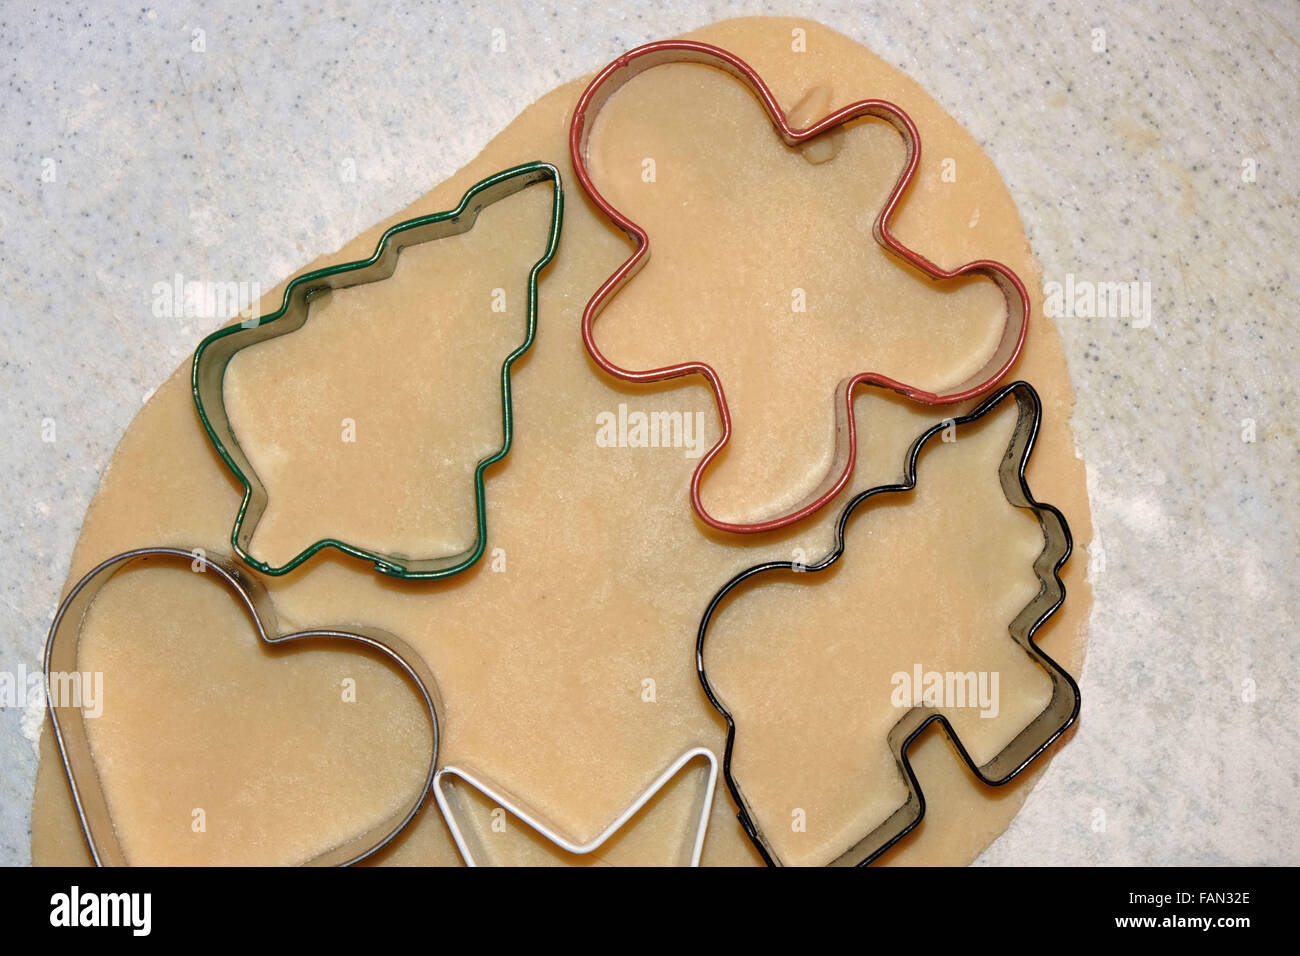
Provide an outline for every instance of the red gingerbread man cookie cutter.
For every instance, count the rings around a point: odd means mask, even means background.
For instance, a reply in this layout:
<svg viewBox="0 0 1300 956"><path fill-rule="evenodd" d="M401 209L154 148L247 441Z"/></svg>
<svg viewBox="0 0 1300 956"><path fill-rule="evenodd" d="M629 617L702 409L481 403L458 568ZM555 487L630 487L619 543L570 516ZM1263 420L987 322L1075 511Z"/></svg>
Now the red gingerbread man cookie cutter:
<svg viewBox="0 0 1300 956"><path fill-rule="evenodd" d="M977 260L948 271L904 245L890 233L891 219L920 162L920 137L914 123L902 109L888 101L873 99L856 101L801 129L792 128L768 87L754 69L734 54L709 44L681 39L645 44L622 55L601 70L584 91L575 108L570 130L570 153L577 180L599 209L634 241L636 249L594 293L584 309L582 332L585 346L596 363L610 375L629 382L649 383L698 373L706 377L713 391L722 426L721 438L700 459L690 482L693 509L708 526L727 532L756 533L780 529L817 512L842 491L852 477L858 449L852 396L860 384L887 388L924 405L951 405L981 396L992 390L1017 361L1025 343L1031 307L1023 282L1009 267L992 260ZM587 167L587 145L595 115L615 91L644 70L675 62L697 63L721 69L743 82L759 101L776 132L787 146L796 147L859 117L878 117L899 131L907 148L904 168L873 225L875 241L935 281L976 274L989 278L1003 291L1008 307L1001 339L984 365L971 377L947 392L934 393L871 371L855 374L837 385L838 446L829 473L817 490L794 511L751 523L731 523L712 516L701 503L700 483L711 461L731 439L731 417L720 376L709 364L695 360L648 370L625 369L606 358L594 340L593 326L601 311L650 258L649 233L615 208L597 189Z"/></svg>

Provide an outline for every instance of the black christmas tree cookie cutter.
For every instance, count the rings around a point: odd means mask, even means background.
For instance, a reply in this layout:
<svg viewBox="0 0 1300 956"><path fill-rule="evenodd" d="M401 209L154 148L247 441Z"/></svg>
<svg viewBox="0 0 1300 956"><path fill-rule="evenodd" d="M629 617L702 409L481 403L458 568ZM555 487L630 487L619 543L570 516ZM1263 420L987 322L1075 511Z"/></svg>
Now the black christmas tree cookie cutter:
<svg viewBox="0 0 1300 956"><path fill-rule="evenodd" d="M939 423L918 436L906 456L903 482L866 489L848 502L837 521L835 548L812 564L776 560L753 566L735 575L713 596L702 617L696 643L697 676L709 701L727 723L727 735L722 772L745 832L768 866L783 865L760 826L731 765L737 734L736 721L709 680L703 657L710 624L722 601L744 583L779 573L815 574L826 571L844 556L846 525L856 513L881 496L910 492L916 487L918 458L925 444L951 426L976 422L1011 397L1017 402L1018 417L1010 444L999 466L999 480L1009 504L1033 512L1042 530L1044 545L1032 568L1041 585L1036 596L1008 626L1009 635L1050 678L1052 693L1044 709L1000 751L984 764L976 764L944 714L924 705L910 708L888 733L888 744L908 789L907 800L865 836L839 852L829 865L854 866L870 864L917 826L925 814L925 799L907 753L910 746L932 723L937 723L970 771L987 786L1001 786L1011 781L1068 729L1080 713L1080 691L1074 679L1033 642L1038 629L1063 605L1066 592L1059 573L1072 551L1072 538L1064 516L1053 506L1035 501L1024 475L1038 432L1042 413L1041 400L1030 384L1020 381L1001 388L967 416Z"/></svg>

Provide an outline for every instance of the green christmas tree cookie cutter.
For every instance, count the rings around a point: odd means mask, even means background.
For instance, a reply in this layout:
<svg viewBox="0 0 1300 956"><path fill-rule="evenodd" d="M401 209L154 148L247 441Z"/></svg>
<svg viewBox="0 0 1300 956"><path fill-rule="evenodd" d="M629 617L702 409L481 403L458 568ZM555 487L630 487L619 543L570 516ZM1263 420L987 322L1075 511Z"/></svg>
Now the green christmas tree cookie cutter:
<svg viewBox="0 0 1300 956"><path fill-rule="evenodd" d="M558 245L563 213L563 191L558 168L548 163L534 162L503 170L471 186L454 209L403 221L386 230L370 258L336 265L299 275L287 285L281 307L273 313L219 330L203 340L195 352L192 371L192 392L200 420L216 451L245 489L232 529L231 544L241 560L262 573L275 576L287 574L326 547L372 563L379 573L404 579L431 580L453 576L473 566L485 552L487 539L484 472L510 452L513 430L511 371L514 364L532 345L536 332L539 274L552 260ZM402 555L381 553L330 537L317 541L278 567L253 557L248 548L268 504L268 494L233 431L224 399L224 375L233 356L245 347L298 330L307 322L309 300L320 293L387 279L394 273L400 252L405 247L468 232L484 208L527 187L550 181L554 194L548 242L543 255L532 266L529 277L525 340L504 359L501 368L502 443L499 449L478 461L475 471L476 539L469 549L453 554L412 558Z"/></svg>

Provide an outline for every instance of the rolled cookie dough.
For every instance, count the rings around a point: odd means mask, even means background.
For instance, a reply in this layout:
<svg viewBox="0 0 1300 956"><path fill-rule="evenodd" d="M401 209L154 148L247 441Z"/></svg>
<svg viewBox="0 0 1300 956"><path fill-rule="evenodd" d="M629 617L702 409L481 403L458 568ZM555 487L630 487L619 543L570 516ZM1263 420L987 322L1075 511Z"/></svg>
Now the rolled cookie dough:
<svg viewBox="0 0 1300 956"><path fill-rule="evenodd" d="M488 474L489 555L471 571L443 583L392 582L347 557L323 553L290 576L267 581L284 627L364 622L398 633L425 654L443 694L441 763L468 764L579 839L596 835L677 755L697 743L721 752L725 728L701 692L694 670L694 636L706 601L734 572L762 560L821 555L831 544L833 522L851 492L900 478L904 450L925 426L968 408L927 411L871 389L856 398L861 456L851 488L813 520L765 537L717 535L691 516L687 495L694 450L598 440L602 424L652 412L702 417L705 449L718 435L711 394L697 378L637 389L602 376L585 354L577 331L584 302L630 249L580 193L567 160L567 121L585 79L553 91L526 110L469 165L414 204L311 267L365 256L393 221L450 208L469 185L505 166L540 158L559 165L569 191L560 253L542 282L538 340L515 374L516 443L509 459ZM901 151L895 134L872 122L845 129L835 158L816 164L781 147L754 104L729 78L700 66L676 65L644 73L612 98L592 136L593 163L611 197L651 230L656 255L597 324L607 354L630 365L664 356L722 361L738 431L707 492L723 514L745 515L816 484L826 468L833 417L829 391L845 368L894 370L937 385L961 378L969 353L996 333L996 320L980 290L942 295L899 274L869 236L875 198L894 180ZM978 144L910 79L850 40L808 20L753 18L718 23L689 35L730 49L754 65L786 107L826 88L832 108L862 97L890 98L908 110L923 137L922 168L895 222L899 238L944 266L985 256L1006 262L1035 291L1042 283L1012 199ZM187 363L159 388L124 436L86 517L68 583L106 556L131 547L173 543L225 554L240 489L205 441L189 396ZM824 601L810 588L793 633L786 614L753 615L736 659L749 680L762 680L760 648L789 647L798 635L870 636L853 616L870 607L872 634L908 634L931 583L922 551L840 575ZM923 824L885 858L896 863L968 863L1008 825L1046 761L1003 789L980 786L932 732L911 753L929 807ZM1017 376L1034 383L1044 400L1044 424L1028 476L1036 496L1066 513L1080 551L1091 537L1084 476L1068 427L1073 398L1058 335L1037 306ZM884 771L852 788L831 773L853 758L810 729L798 765L822 768L807 789L809 860L897 785ZM86 862L87 854L47 731L33 808L33 860L39 864ZM981 588L1024 586L970 574L966 551L930 553L929 574L947 581L940 615L928 606L924 621L970 632L995 608ZM783 701L814 701L863 727L879 722L889 700L876 693L843 700L841 676L823 668L772 663ZM1081 668L1090 595L1079 553L1064 570L1069 600L1041 634L1042 647L1075 675ZM607 862L665 862L682 842L687 800L669 796L609 852ZM373 396L359 390L343 404L356 409L358 443L385 481L347 490L379 515L420 463L369 441ZM380 862L453 864L458 859L433 801ZM757 863L720 787L703 859L706 865ZM429 290L414 259L390 281L393 329L429 322ZM541 849L516 825L490 828L491 807L478 807L494 861L530 859ZM941 456L954 462L952 488L990 482L988 455L960 440ZM952 508L902 507L909 541L942 542ZM452 490L421 508L429 528L459 526L469 503ZM228 684L260 686L258 658L211 650ZM338 814L336 794L305 781L298 811L314 818ZM1001 528L996 500L972 492L963 528ZM409 741L397 706L375 760L400 760ZM548 197L530 188L511 207L528 236ZM289 861L306 850L299 833L279 844L267 827L261 858ZM1004 719L1041 689L1009 678L1000 686ZM978 671L1004 666L988 642L973 642L961 665ZM120 788L147 788L157 767L112 765ZM487 404L464 409L465 427L481 436L499 411ZM724 269L699 237L703 228L732 259ZM352 366L386 362L379 350L346 353ZM138 714L165 735L176 713ZM157 826L124 810L119 830ZM808 313L791 311L793 287L806 290ZM316 747L312 724L299 722L301 748ZM498 281L486 262L471 295ZM173 783L202 772L202 766L169 769ZM656 159L654 184L642 180L644 158ZM780 262L769 289L754 279ZM955 163L956 182L940 178L945 159ZM793 50L793 31L805 30L804 53ZM263 300L263 312L278 304L282 286ZM871 549L868 519L856 545ZM835 190L809 187L828 173ZM166 858L165 841L141 841Z"/></svg>

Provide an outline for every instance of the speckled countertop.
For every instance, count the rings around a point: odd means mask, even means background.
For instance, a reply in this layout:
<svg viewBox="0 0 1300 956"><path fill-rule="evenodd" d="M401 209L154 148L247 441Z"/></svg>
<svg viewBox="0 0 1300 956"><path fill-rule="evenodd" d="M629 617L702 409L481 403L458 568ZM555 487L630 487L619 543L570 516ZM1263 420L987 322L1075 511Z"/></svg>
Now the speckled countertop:
<svg viewBox="0 0 1300 956"><path fill-rule="evenodd" d="M911 74L989 150L1017 200L1047 280L1150 283L1151 320L1058 318L1078 399L1073 432L1087 462L1095 531L1090 654L1081 681L1090 713L984 863L1300 863L1300 735L1295 728L1300 507L1296 434L1298 317L1291 260L1300 244L1300 175L1294 157L1300 108L1300 6L1293 2L1190 5L1133 0L1111 3L865 3L657 2L651 5L430 4L308 3L293 11L211 0L158 6L55 3L0 9L0 278L0 426L6 443L0 513L5 545L0 670L35 669L83 513L117 442L143 401L208 330L152 314L150 289L162 276L256 276L265 289L407 203L460 167L534 98L634 45L737 15L798 12L850 35ZM36 720L19 708L0 708L0 863L27 863ZM481 61L499 29L511 55ZM316 102L328 95L331 120L327 146ZM356 181L338 189L343 159L355 159Z"/></svg>

